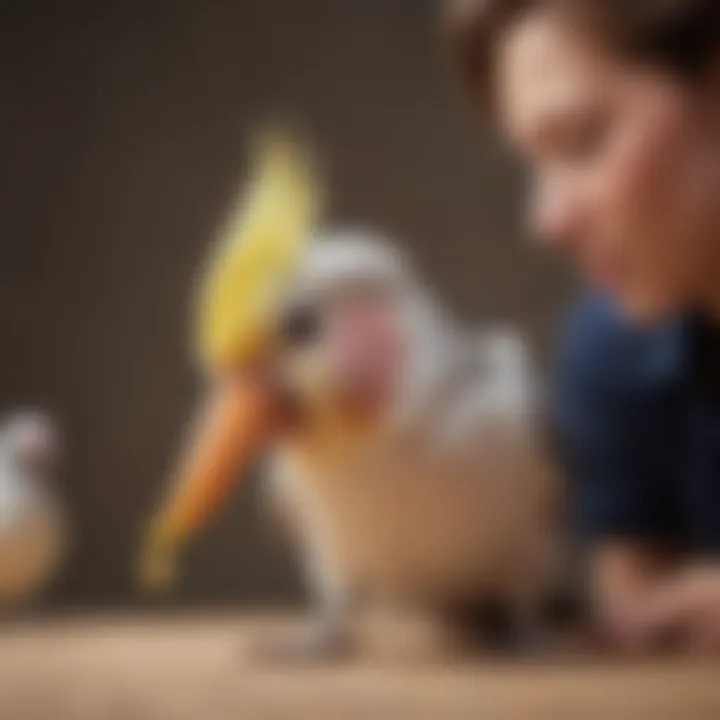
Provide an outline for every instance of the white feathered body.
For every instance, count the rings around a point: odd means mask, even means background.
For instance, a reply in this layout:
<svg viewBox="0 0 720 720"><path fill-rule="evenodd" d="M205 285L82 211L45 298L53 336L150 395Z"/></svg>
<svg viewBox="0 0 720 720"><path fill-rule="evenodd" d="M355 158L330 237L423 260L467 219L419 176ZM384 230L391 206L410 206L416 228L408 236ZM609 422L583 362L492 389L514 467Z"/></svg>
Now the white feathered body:
<svg viewBox="0 0 720 720"><path fill-rule="evenodd" d="M51 579L63 556L66 543L66 527L64 514L57 500L47 488L21 473L12 465L0 462L0 609L19 606L34 599Z"/></svg>
<svg viewBox="0 0 720 720"><path fill-rule="evenodd" d="M415 361L404 376L393 418L383 430L361 441L347 441L342 430L324 427L300 440L278 448L271 460L270 486L284 516L295 528L309 581L323 594L354 595L377 601L432 606L496 596L520 605L534 602L550 589L559 564L554 472L540 444L536 425L538 404L537 389L524 341L515 333L500 330L471 335L456 331L428 302L415 302Z"/></svg>

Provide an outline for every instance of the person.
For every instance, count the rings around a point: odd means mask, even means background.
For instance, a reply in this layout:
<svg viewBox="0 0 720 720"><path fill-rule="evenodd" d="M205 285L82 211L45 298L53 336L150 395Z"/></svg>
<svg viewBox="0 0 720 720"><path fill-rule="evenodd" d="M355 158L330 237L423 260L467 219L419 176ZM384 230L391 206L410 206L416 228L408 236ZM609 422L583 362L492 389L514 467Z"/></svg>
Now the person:
<svg viewBox="0 0 720 720"><path fill-rule="evenodd" d="M541 243L569 254L586 280L586 292L572 313L561 345L557 394L557 419L569 463L572 516L587 548L590 589L598 623L618 650L645 653L670 647L700 653L720 651L720 100L720 3L714 0L457 0L445 3L444 21L451 57L472 103L499 126L510 145L523 157L530 174L529 226Z"/></svg>

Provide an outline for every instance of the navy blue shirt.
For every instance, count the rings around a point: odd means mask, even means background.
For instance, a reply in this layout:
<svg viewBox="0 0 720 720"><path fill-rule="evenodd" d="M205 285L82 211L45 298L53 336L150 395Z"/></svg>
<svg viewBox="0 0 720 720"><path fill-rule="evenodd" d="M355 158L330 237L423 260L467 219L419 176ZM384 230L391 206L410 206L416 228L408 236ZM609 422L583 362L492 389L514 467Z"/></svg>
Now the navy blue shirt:
<svg viewBox="0 0 720 720"><path fill-rule="evenodd" d="M588 298L573 313L562 345L558 394L560 436L570 464L573 516L578 529L588 539L632 539L662 543L699 555L720 557L720 332L691 316L649 327L638 327L624 320L609 300L601 298Z"/></svg>

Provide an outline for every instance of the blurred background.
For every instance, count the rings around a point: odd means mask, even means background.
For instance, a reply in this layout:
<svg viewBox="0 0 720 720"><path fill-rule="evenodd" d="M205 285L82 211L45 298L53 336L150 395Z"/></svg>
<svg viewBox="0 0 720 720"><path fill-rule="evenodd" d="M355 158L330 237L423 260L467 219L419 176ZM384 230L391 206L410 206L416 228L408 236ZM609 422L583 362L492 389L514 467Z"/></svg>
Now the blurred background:
<svg viewBox="0 0 720 720"><path fill-rule="evenodd" d="M374 225L391 233L412 251L426 276L449 305L467 322L510 321L529 332L545 369L551 368L551 349L571 289L561 270L524 241L519 206L522 180L503 148L473 124L447 77L437 39L436 1L390 2L382 0L233 0L58 3L14 0L3 5L0 37L4 117L0 245L0 409L34 402L55 412L66 431L69 455L63 481L77 530L70 561L49 602L56 607L123 608L144 602L133 576L139 529L158 499L196 393L198 381L187 351L190 279L242 175L246 133L262 118L291 118L307 129L322 150L332 188L332 221ZM169 603L191 606L252 604L297 598L299 590L292 564L261 525L252 490L239 493L190 550L184 581Z"/></svg>

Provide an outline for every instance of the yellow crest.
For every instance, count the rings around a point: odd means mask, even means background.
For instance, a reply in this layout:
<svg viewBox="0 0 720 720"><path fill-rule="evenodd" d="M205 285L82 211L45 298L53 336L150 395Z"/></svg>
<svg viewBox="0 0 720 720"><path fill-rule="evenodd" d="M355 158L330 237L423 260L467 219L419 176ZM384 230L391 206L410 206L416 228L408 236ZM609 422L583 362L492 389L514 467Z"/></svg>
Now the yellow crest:
<svg viewBox="0 0 720 720"><path fill-rule="evenodd" d="M271 340L275 315L285 286L300 260L320 210L320 194L308 153L286 137L272 135L261 142L252 180L243 197L231 213L203 277L200 289L195 343L200 360L206 369L216 369L254 359L266 349Z"/></svg>

